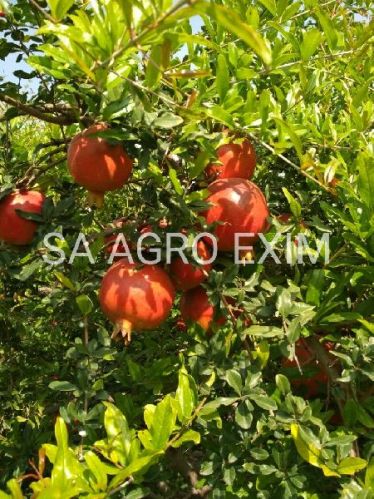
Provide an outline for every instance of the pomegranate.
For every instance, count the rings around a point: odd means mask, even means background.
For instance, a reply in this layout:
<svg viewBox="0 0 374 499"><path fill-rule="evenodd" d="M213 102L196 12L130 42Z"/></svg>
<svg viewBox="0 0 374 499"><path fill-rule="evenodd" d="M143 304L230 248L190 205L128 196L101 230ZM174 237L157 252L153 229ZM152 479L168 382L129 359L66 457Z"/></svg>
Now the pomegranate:
<svg viewBox="0 0 374 499"><path fill-rule="evenodd" d="M236 178L231 178L214 181L208 188L211 193L207 199L208 202L212 204L203 215L209 225L219 221L214 231L214 235L218 238L218 249L222 251L233 251L235 247L235 233L253 233L255 236L241 237L239 242L243 246L248 246L255 242L259 234L266 231L269 225L267 219L269 212L266 200L260 189L253 183L247 180Z"/></svg>
<svg viewBox="0 0 374 499"><path fill-rule="evenodd" d="M91 135L93 134L107 130L108 126L105 124L97 124L88 128L73 138L68 149L67 161L70 173L78 184L86 188L89 192L89 201L98 206L102 206L105 192L115 190L120 188L127 182L132 170L133 162L120 144L112 145L103 138Z"/></svg>
<svg viewBox="0 0 374 499"><path fill-rule="evenodd" d="M281 365L285 368L285 372L290 374L290 380L293 387L297 389L301 389L305 394L307 398L312 398L318 395L321 390L321 386L327 386L328 382L328 375L318 363L314 353L309 347L304 339L300 339L296 344L296 348L295 352L297 359L284 359ZM333 349L333 343L329 342L324 342L323 346L327 352ZM298 363L303 373L302 375L299 370Z"/></svg>
<svg viewBox="0 0 374 499"><path fill-rule="evenodd" d="M203 287L199 286L184 293L180 301L181 316L186 323L190 322L199 324L202 329L208 333L210 333L213 325L213 320L215 317L215 308L210 302L206 291ZM225 324L226 318L221 316L220 318L216 319L214 324L218 326Z"/></svg>
<svg viewBox="0 0 374 499"><path fill-rule="evenodd" d="M108 236L107 235L104 239L105 245L105 250L106 254L111 255L113 251L119 234L113 234ZM116 253L123 253L127 250L121 242L116 249ZM131 249L130 246L129 249Z"/></svg>
<svg viewBox="0 0 374 499"><path fill-rule="evenodd" d="M9 244L18 245L26 245L31 243L37 228L37 223L31 220L27 220L17 213L17 209L30 213L41 214L42 212L45 197L41 192L24 190L14 192L5 197L0 203L0 239Z"/></svg>
<svg viewBox="0 0 374 499"><path fill-rule="evenodd" d="M194 288L198 286L207 279L209 273L212 268L212 264L205 264L199 267L197 263L184 263L181 257L175 257L171 262L170 267L170 271L172 279L177 289L185 291ZM211 250L203 241L199 241L197 245L197 254L201 260L209 260L211 257Z"/></svg>
<svg viewBox="0 0 374 499"><path fill-rule="evenodd" d="M216 179L235 178L251 179L253 175L256 165L256 156L254 146L246 139L241 143L231 143L220 146L217 150L217 156L220 163L212 163L208 165L205 171L206 177L212 181Z"/></svg>
<svg viewBox="0 0 374 499"><path fill-rule="evenodd" d="M112 337L114 338L121 332L126 344L131 341L132 330L148 330L156 328L168 317L175 297L175 289L169 277L163 269L156 265L147 265L143 266L129 263L126 259L121 259L110 267L103 279L99 296L101 307L105 315L116 325Z"/></svg>

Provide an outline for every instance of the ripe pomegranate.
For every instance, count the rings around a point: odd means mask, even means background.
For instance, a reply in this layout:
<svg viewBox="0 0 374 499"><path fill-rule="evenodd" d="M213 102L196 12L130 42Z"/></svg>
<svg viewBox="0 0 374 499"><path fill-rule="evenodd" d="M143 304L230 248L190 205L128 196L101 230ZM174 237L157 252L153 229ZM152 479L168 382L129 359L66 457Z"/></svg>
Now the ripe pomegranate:
<svg viewBox="0 0 374 499"><path fill-rule="evenodd" d="M205 170L205 174L208 179L212 181L217 179L232 178L236 178L251 179L253 175L256 165L256 156L254 147L246 138L241 144L235 143L231 143L220 146L217 150L217 157L220 163L210 163Z"/></svg>
<svg viewBox="0 0 374 499"><path fill-rule="evenodd" d="M197 262L185 264L180 256L173 258L170 265L170 271L172 279L177 289L185 291L194 288L198 286L207 279L209 273L212 268L212 264L205 264L201 266L198 266ZM199 241L197 245L197 253L200 259L205 260L209 260L211 257L211 250L203 241Z"/></svg>
<svg viewBox="0 0 374 499"><path fill-rule="evenodd" d="M253 233L254 237L240 237L240 245L251 245L257 238L259 234L266 231L268 227L267 217L269 216L269 212L266 200L260 189L253 183L247 180L236 178L231 178L214 181L208 188L211 193L206 201L212 204L203 215L208 224L219 222L214 231L214 235L218 238L218 249L222 251L233 251L235 247L235 233Z"/></svg>
<svg viewBox="0 0 374 499"><path fill-rule="evenodd" d="M213 325L213 320L215 317L215 308L210 302L206 290L200 286L183 293L180 304L181 316L186 323L190 322L199 324L202 329L208 333L210 333ZM226 320L224 316L215 320L215 325L219 326L224 324Z"/></svg>
<svg viewBox="0 0 374 499"><path fill-rule="evenodd" d="M143 266L129 263L126 259L121 259L110 267L103 279L99 296L101 307L105 315L116 325L112 337L114 338L121 332L126 344L131 341L132 330L148 330L156 328L168 317L175 297L175 289L169 277L163 269L156 265L147 265Z"/></svg>
<svg viewBox="0 0 374 499"><path fill-rule="evenodd" d="M18 245L26 245L31 243L37 228L37 223L33 221L24 218L16 212L17 209L30 213L41 214L42 212L45 197L41 192L24 190L13 192L0 201L0 239L9 244Z"/></svg>
<svg viewBox="0 0 374 499"><path fill-rule="evenodd" d="M300 373L296 359L284 359L282 365L286 373L289 373L291 383L294 388L302 390L307 398L312 398L318 395L321 390L321 386L326 386L328 383L328 375L319 364L314 353L310 348L304 339L300 339L296 344L296 348L295 353L299 364L304 374ZM327 352L333 349L333 343L324 341L323 346Z"/></svg>
<svg viewBox="0 0 374 499"><path fill-rule="evenodd" d="M74 137L70 144L68 151L67 161L70 173L78 184L86 188L89 192L89 201L98 206L102 206L105 192L115 190L120 188L127 182L132 170L133 162L120 144L113 145L103 138L91 135L93 134L107 130L108 126L105 124L97 124L88 128Z"/></svg>

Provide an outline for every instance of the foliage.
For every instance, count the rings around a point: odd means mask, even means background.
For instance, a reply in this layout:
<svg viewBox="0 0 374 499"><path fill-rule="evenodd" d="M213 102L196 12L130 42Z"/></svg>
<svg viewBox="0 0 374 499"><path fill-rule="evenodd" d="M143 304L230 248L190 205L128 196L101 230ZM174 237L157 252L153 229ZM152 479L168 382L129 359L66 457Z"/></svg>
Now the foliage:
<svg viewBox="0 0 374 499"><path fill-rule="evenodd" d="M16 53L18 61L26 60L32 69L14 71L20 83L0 82L2 108L0 162L1 198L15 187L40 187L48 196L33 246L13 249L0 242L0 388L3 406L0 421L0 483L4 490L0 497L148 497L369 498L374 497L373 388L374 173L371 127L373 114L371 57L373 32L368 1L202 0L31 1L19 0L3 6L5 17L0 18L0 59ZM206 285L211 299L229 319L210 339L195 325L185 333L177 330L178 304L161 330L135 335L132 344L127 348L110 342L110 326L98 308L97 290L108 263L103 251L104 235L118 231L112 220L126 218L125 235L135 242L137 226L150 222L161 237L160 248L165 249L165 233L157 224L165 216L175 233L185 226L193 232L204 205L207 184L202 172L225 137L224 130L254 142L259 159L254 180L266 194L273 218L268 240L281 233L274 245L280 266L270 259L244 267L234 265L231 255L220 255ZM98 120L111 123L108 140L122 143L137 163L131 181L120 191L108 194L102 211L86 207L82 189L73 183L66 167L66 145L79 130ZM300 371L285 369L283 359L294 357L298 338L305 338L330 380L313 399L294 383ZM88 238L95 264L82 257L53 268L41 256L51 253L42 240L49 231L64 234L59 244L69 258L79 231ZM297 245L284 249L288 231L292 241L300 231L310 239L314 261L297 262ZM330 240L330 262L317 249L319 239L328 233ZM252 325L230 313L229 298L234 298ZM204 27L196 34L190 24L199 15ZM324 354L323 341L333 342L332 359ZM293 214L285 225L275 218L286 211ZM24 90L31 81L36 90Z"/></svg>

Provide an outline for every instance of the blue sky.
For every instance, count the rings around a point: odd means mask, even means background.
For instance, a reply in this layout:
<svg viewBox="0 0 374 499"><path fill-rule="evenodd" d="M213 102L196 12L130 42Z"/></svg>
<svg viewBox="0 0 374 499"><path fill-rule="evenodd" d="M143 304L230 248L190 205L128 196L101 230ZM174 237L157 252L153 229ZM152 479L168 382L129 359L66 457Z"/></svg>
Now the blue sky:
<svg viewBox="0 0 374 499"><path fill-rule="evenodd" d="M17 63L16 60L18 54L11 54L4 61L0 59L0 77L4 78L5 81L10 81L18 83L18 79L13 76L13 72L16 70L22 70L27 72L31 71L30 65L29 67L26 62L22 61ZM190 21L194 33L198 33L200 31L202 24L202 19L198 16L194 16ZM33 80L23 80L23 89L32 91L35 90L37 85L37 81ZM178 55L183 56L186 52L182 49Z"/></svg>

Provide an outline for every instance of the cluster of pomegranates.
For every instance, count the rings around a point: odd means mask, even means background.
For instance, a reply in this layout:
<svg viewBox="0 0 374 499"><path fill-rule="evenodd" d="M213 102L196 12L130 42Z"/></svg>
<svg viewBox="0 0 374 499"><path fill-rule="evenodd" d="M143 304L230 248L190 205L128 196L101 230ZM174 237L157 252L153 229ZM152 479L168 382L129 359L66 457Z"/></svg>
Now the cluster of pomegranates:
<svg viewBox="0 0 374 499"><path fill-rule="evenodd" d="M113 145L107 140L96 134L106 131L109 127L105 124L97 124L88 128L74 137L69 146L67 160L68 168L76 182L88 190L90 204L102 205L105 192L121 188L128 180L132 170L133 161L127 154L122 145L118 144ZM41 192L24 189L13 192L0 201L0 240L13 245L26 245L32 243L37 227L37 223L23 217L21 212L30 213L41 215L45 198Z"/></svg>
<svg viewBox="0 0 374 499"><path fill-rule="evenodd" d="M227 318L223 315L218 316L202 284L207 280L213 264L209 263L198 266L191 262L185 263L180 256L174 258L167 269L154 265L140 265L123 259L115 263L104 276L100 292L100 303L105 314L115 325L114 337L120 332L127 342L130 338L133 330L153 329L158 326L167 318L174 302L176 291L182 292L180 303L181 316L180 327L190 322L198 325L209 334L215 326L223 324ZM217 151L217 162L208 165L205 174L208 180L214 180L207 186L210 193L207 199L209 206L203 214L208 225L213 227L213 234L218 238L218 251L229 252L235 250L235 233L253 234L244 239L244 244L253 244L260 233L266 232L268 225L269 210L263 193L250 179L253 175L256 163L255 151L251 143L245 139L220 146ZM198 242L197 253L201 260L209 261L212 254L208 239ZM241 310L231 301L227 304L232 308L232 314L239 315Z"/></svg>

